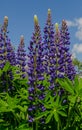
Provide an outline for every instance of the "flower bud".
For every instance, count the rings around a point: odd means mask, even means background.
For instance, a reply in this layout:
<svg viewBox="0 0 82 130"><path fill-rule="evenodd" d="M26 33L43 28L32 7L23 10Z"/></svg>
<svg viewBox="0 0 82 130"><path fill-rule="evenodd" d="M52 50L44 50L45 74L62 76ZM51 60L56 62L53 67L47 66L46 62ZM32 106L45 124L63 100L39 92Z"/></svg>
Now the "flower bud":
<svg viewBox="0 0 82 130"><path fill-rule="evenodd" d="M6 15L4 18L4 26L7 27L8 25L8 17Z"/></svg>
<svg viewBox="0 0 82 130"><path fill-rule="evenodd" d="M38 25L38 19L37 15L34 15L34 21L35 25Z"/></svg>
<svg viewBox="0 0 82 130"><path fill-rule="evenodd" d="M51 10L49 8L48 10L48 15L52 14L51 13Z"/></svg>
<svg viewBox="0 0 82 130"><path fill-rule="evenodd" d="M23 44L24 44L24 36L22 34L20 38L20 43Z"/></svg>
<svg viewBox="0 0 82 130"><path fill-rule="evenodd" d="M57 24L56 22L55 27L56 32L58 32L59 28L58 30L58 22Z"/></svg>

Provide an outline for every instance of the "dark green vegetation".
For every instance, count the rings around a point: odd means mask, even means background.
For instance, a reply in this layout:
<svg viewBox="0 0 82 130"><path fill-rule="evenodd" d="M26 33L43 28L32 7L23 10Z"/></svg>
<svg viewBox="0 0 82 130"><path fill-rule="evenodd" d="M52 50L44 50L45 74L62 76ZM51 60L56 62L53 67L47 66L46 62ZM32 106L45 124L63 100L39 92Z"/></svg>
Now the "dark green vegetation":
<svg viewBox="0 0 82 130"><path fill-rule="evenodd" d="M8 63L6 63L6 64L3 69L4 70L0 70L0 79L5 72L5 75L4 75L6 80L8 79L8 75L6 75L6 74L10 69L13 70L14 79L12 81L13 87L15 88L12 94L8 92L1 92L0 95L0 130L55 130L53 129L60 130L72 130L70 129L78 130L82 129L82 79L80 79L76 76L72 83L68 78L61 79L57 79L56 82L59 84L60 88L64 90L64 93L60 96L57 91L56 96L52 97L49 89L46 92L46 98L42 101L38 99L38 102L42 103L45 107L47 109L43 112L40 112L38 111L34 120L33 126L30 127L30 125L28 121L28 112L27 112L29 104L28 96L28 92L27 90L28 88L27 81L28 83L27 78L22 79L19 74L16 74L17 69L18 69L17 67L13 67ZM44 86L47 88L49 85L47 78L43 81ZM40 120L40 118L41 120L44 116L45 121L46 122L41 124ZM0 80L0 89L1 91L1 87L2 81ZM9 86L9 84L7 81L7 86ZM36 123L37 125L34 124Z"/></svg>

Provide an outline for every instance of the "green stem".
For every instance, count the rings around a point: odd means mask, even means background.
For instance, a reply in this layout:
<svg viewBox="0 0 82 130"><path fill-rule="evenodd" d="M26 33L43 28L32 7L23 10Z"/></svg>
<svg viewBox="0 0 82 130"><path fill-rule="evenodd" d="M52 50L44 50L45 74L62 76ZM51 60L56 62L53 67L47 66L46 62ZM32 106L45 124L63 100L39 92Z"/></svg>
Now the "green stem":
<svg viewBox="0 0 82 130"><path fill-rule="evenodd" d="M57 130L61 130L60 127L60 120L57 124Z"/></svg>
<svg viewBox="0 0 82 130"><path fill-rule="evenodd" d="M38 130L38 122L36 120L36 130Z"/></svg>

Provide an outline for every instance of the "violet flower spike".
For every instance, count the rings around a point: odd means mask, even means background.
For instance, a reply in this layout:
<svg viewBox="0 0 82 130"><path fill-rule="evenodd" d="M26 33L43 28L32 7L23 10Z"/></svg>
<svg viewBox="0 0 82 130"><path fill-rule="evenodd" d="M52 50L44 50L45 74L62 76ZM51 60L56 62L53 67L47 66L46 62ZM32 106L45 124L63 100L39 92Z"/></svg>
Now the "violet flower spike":
<svg viewBox="0 0 82 130"><path fill-rule="evenodd" d="M28 77L28 83L29 87L28 90L29 94L28 99L30 106L29 104L28 110L29 116L33 117L33 118L37 115L34 115L38 112L36 111L41 111L43 110L39 108L39 104L38 102L39 100L43 100L45 97L44 91L44 87L43 85L38 83L38 81L42 81L41 82L44 80L44 76L43 74L44 70L43 65L43 55L42 40L41 35L40 28L37 16L35 14L34 16L34 32L32 37L31 38L30 44L28 48L29 49L28 60L28 71L27 69ZM35 102L35 109L32 109L32 107ZM29 122L33 122L34 121L29 119ZM35 111L35 113L32 112Z"/></svg>

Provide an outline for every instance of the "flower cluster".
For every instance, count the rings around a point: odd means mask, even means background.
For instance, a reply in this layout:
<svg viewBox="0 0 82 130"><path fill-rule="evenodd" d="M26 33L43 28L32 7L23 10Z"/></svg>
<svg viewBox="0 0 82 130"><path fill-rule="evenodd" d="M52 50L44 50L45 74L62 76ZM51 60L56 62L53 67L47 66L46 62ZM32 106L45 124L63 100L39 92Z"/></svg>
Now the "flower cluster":
<svg viewBox="0 0 82 130"><path fill-rule="evenodd" d="M34 19L34 32L32 38L32 40L30 42L30 46L28 47L29 51L28 60L28 73L29 87L28 89L29 93L29 97L28 97L30 104L28 109L29 115L29 122L33 122L33 117L36 115L34 114L36 110L36 114L38 110L43 111L45 110L44 106L38 102L38 98L39 100L43 100L45 96L44 93L44 87L41 82L39 85L39 81L43 82L42 81L44 80L44 74L43 76L44 72L43 62L44 60L42 59L44 59L42 54L43 50L42 45L42 40L41 35L40 28L37 17L35 14Z"/></svg>
<svg viewBox="0 0 82 130"><path fill-rule="evenodd" d="M29 89L28 87L29 97L28 95L29 104L30 104L28 108L29 117L29 121L30 123L34 121L34 118L39 111L44 111L46 110L44 106L38 101L45 99L47 93L45 92L46 88L43 84L43 80L44 81L46 76L48 76L49 88L48 88L50 91L52 96L56 94L56 89L60 96L64 91L59 88L59 86L56 82L55 82L57 78L64 78L66 75L69 79L73 80L75 73L74 66L73 66L71 57L68 46L70 42L69 41L69 35L66 23L64 20L62 25L61 30L59 30L57 22L55 26L56 27L54 32L54 27L52 23L51 15L51 11L52 10L48 9L48 16L47 21L44 30L43 42L41 36L40 28L36 14L34 17L34 32L30 42L30 46L28 47L29 51L28 58L28 72L27 70L28 76L28 81ZM70 74L69 72L70 70ZM57 85L58 87L56 87Z"/></svg>
<svg viewBox="0 0 82 130"><path fill-rule="evenodd" d="M54 40L56 50L55 54L56 64L56 77L59 78L64 78L64 70L65 72L64 67L64 54L63 45L61 37L59 28L58 27L58 23L56 23L55 26L55 31L56 29L55 34L55 42Z"/></svg>
<svg viewBox="0 0 82 130"><path fill-rule="evenodd" d="M76 72L75 71L74 66L72 62L71 55L69 51L70 48L69 47L70 43L70 39L67 25L65 20L62 21L61 33L61 37L63 45L64 55L64 61L65 71L65 75L71 80L73 80L75 76Z"/></svg>
<svg viewBox="0 0 82 130"><path fill-rule="evenodd" d="M26 72L25 68L26 64L26 54L24 42L24 36L22 35L21 34L20 43L17 50L17 56L16 54L17 58L17 65L18 65L20 70L22 73L22 78L25 78L26 77L26 73L24 72Z"/></svg>
<svg viewBox="0 0 82 130"><path fill-rule="evenodd" d="M6 41L7 53L7 60L9 61L11 65L15 66L16 64L16 56L14 50L14 49L9 38L7 37Z"/></svg>
<svg viewBox="0 0 82 130"><path fill-rule="evenodd" d="M50 84L49 89L52 90L53 90L55 86L54 85L54 80L56 77L56 66L55 62L56 64L56 60L55 56L56 50L54 42L54 27L52 23L51 15L51 11L52 10L48 9L48 16L46 24L44 30L44 34L43 39L44 37L43 42L43 50L44 48L43 52L45 61L44 60L44 65L47 75L49 75L50 78L49 79Z"/></svg>
<svg viewBox="0 0 82 130"><path fill-rule="evenodd" d="M8 18L6 15L4 18L4 23L2 27L1 26L0 37L0 69L3 69L7 62L8 62L12 65L16 65L15 53L11 44L10 40L7 35L7 30L8 22ZM10 95L12 93L14 89L12 81L13 77L13 75L10 67L9 70L5 72L5 70L2 74L1 76L0 74L0 80L1 78L0 84L1 88L0 86L0 92L6 92L4 91L9 92Z"/></svg>
<svg viewBox="0 0 82 130"><path fill-rule="evenodd" d="M7 61L10 62L11 65L16 65L16 59L14 50L10 40L7 35L7 30L8 22L8 18L6 15L4 18L4 23L1 29L0 36L0 46L1 50L0 48L1 52L0 56L1 58L0 57L2 64L3 62L2 69Z"/></svg>
<svg viewBox="0 0 82 130"><path fill-rule="evenodd" d="M3 68L5 64L4 57L4 39L1 31L0 34L0 69L2 69Z"/></svg>

